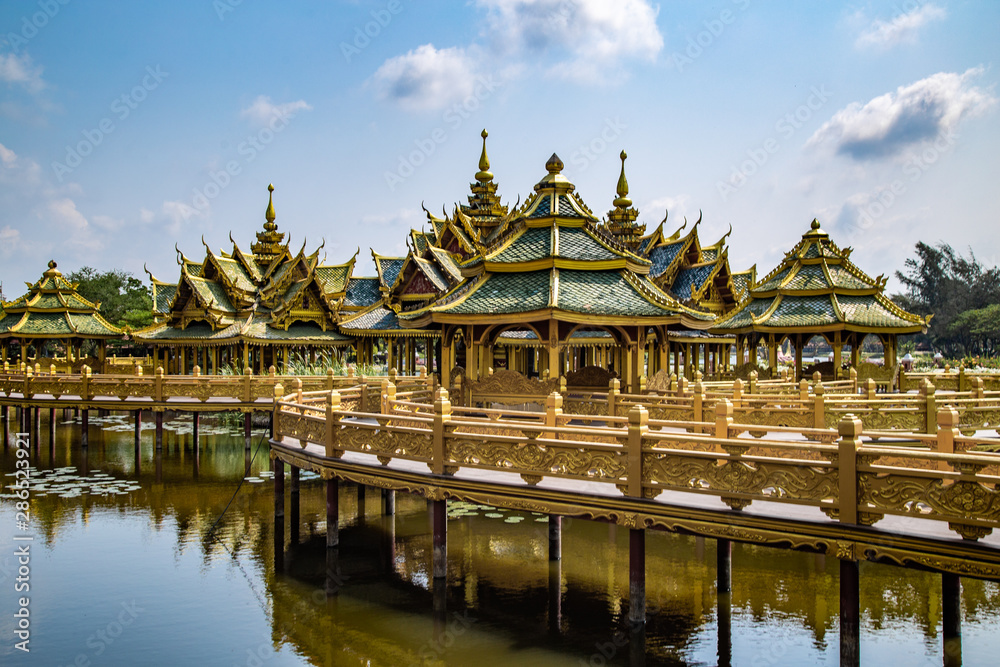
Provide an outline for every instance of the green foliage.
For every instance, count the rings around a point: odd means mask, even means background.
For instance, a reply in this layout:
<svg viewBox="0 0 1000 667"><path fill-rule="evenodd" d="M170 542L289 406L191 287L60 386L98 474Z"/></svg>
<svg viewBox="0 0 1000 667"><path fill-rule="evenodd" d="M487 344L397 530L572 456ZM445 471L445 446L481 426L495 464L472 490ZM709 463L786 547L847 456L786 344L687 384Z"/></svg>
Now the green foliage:
<svg viewBox="0 0 1000 667"><path fill-rule="evenodd" d="M152 324L152 301L150 291L142 282L127 272L115 269L105 272L101 272L86 266L65 276L66 280L72 283L78 283L78 292L85 298L91 301L100 303L99 313L109 322L117 326L127 327L134 330Z"/></svg>
<svg viewBox="0 0 1000 667"><path fill-rule="evenodd" d="M996 267L986 268L970 251L968 257L963 256L943 242L934 247L919 241L916 245L916 258L906 259L904 272L897 271L896 276L902 283L906 292L892 297L904 308L921 315L933 314L934 318L926 338L930 344L948 356L959 357L971 354L997 354L997 317L1000 311L991 308L1000 303L1000 270Z"/></svg>

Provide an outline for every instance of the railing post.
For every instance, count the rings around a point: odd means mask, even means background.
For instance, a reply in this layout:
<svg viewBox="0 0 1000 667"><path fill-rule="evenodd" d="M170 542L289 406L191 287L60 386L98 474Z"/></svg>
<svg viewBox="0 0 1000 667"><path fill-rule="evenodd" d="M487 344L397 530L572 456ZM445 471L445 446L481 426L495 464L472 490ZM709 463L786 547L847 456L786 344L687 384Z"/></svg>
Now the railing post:
<svg viewBox="0 0 1000 667"><path fill-rule="evenodd" d="M334 372L332 368L328 368L326 374L326 385L325 387L327 391L334 391Z"/></svg>
<svg viewBox="0 0 1000 667"><path fill-rule="evenodd" d="M957 392L964 392L968 389L966 369L963 364L959 368L958 383Z"/></svg>
<svg viewBox="0 0 1000 667"><path fill-rule="evenodd" d="M197 377L201 376L201 370L200 366L196 364L193 368L193 376Z"/></svg>
<svg viewBox="0 0 1000 667"><path fill-rule="evenodd" d="M957 410L951 406L945 406L938 411L936 417L937 432L936 435L936 452L946 454L951 454L955 453L955 439L959 434L959 415ZM943 461L939 463L939 468L943 470L952 470L951 465Z"/></svg>
<svg viewBox="0 0 1000 667"><path fill-rule="evenodd" d="M669 383L668 392L671 394L676 395L678 387L677 380L677 376L675 373L671 373L669 377Z"/></svg>
<svg viewBox="0 0 1000 667"><path fill-rule="evenodd" d="M295 399L297 404L301 406L303 403L303 384L301 378L294 378L295 395Z"/></svg>
<svg viewBox="0 0 1000 667"><path fill-rule="evenodd" d="M154 400L157 402L163 402L163 389L164 371L162 366L155 368L154 377Z"/></svg>
<svg viewBox="0 0 1000 667"><path fill-rule="evenodd" d="M55 364L50 364L49 373L49 374L53 376L56 375L56 366Z"/></svg>
<svg viewBox="0 0 1000 667"><path fill-rule="evenodd" d="M722 439L728 439L730 427L733 423L733 405L728 399L724 398L716 402L715 407L715 415L716 419L715 426L715 438Z"/></svg>
<svg viewBox="0 0 1000 667"><path fill-rule="evenodd" d="M552 392L546 399L545 426L554 428L559 426L559 421L563 413L563 397L557 392ZM548 438L557 439L559 435L553 432L546 432L544 437Z"/></svg>
<svg viewBox="0 0 1000 667"><path fill-rule="evenodd" d="M616 378L612 378L609 383L608 399L608 406L607 415L610 417L615 417L616 415L618 397L620 394L620 381Z"/></svg>
<svg viewBox="0 0 1000 667"><path fill-rule="evenodd" d="M647 379L646 375L641 375L639 379L639 394L645 394L647 390Z"/></svg>
<svg viewBox="0 0 1000 667"><path fill-rule="evenodd" d="M857 452L861 445L862 421L853 414L847 414L838 424L838 431L841 438L839 442L838 465L839 493L838 501L839 505L839 519L841 523L852 524L857 524L857 507L858 503L857 490L858 485L857 474Z"/></svg>
<svg viewBox="0 0 1000 667"><path fill-rule="evenodd" d="M83 368L83 395L80 397L89 400L93 398L92 392L90 387L91 379L91 371L90 367L85 365Z"/></svg>
<svg viewBox="0 0 1000 667"><path fill-rule="evenodd" d="M924 431L928 434L935 434L937 427L937 414L936 391L934 385L928 382L925 386L924 391L925 423L926 427Z"/></svg>
<svg viewBox="0 0 1000 667"><path fill-rule="evenodd" d="M395 384L397 380L398 373L397 369L394 367L388 370L388 378L390 382Z"/></svg>
<svg viewBox="0 0 1000 667"><path fill-rule="evenodd" d="M849 375L851 382L852 389L851 393L858 394L858 374L856 369L852 366L849 371Z"/></svg>
<svg viewBox="0 0 1000 667"><path fill-rule="evenodd" d="M705 399L704 392L704 385L700 379L695 382L693 400L692 399L693 414L692 421L696 422L700 422L704 421L703 416L703 408ZM698 428L696 432L701 431Z"/></svg>
<svg viewBox="0 0 1000 667"><path fill-rule="evenodd" d="M361 387L359 400L360 402L358 412L368 412L368 389L367 382L363 374L359 376L360 387Z"/></svg>
<svg viewBox="0 0 1000 667"><path fill-rule="evenodd" d="M628 496L642 498L642 454L643 437L648 431L648 412L643 405L634 405L628 413L628 441L626 454L627 466Z"/></svg>
<svg viewBox="0 0 1000 667"><path fill-rule="evenodd" d="M279 402L283 398L284 388L281 383L277 383L273 388L273 407L272 412L273 438L278 441L281 441L283 437L280 430L280 422L279 418L280 410Z"/></svg>
<svg viewBox="0 0 1000 667"><path fill-rule="evenodd" d="M434 402L433 433L431 472L438 475L445 474L446 449L445 444L445 426L451 419L451 404L448 391L441 386L438 391Z"/></svg>
<svg viewBox="0 0 1000 667"><path fill-rule="evenodd" d="M826 422L825 388L822 383L818 383L814 388L813 411L814 420L813 427L819 429L827 429Z"/></svg>
<svg viewBox="0 0 1000 667"><path fill-rule="evenodd" d="M252 383L253 377L252 369L248 366L244 369L243 384L243 398L244 402L249 403L253 401L252 392Z"/></svg>
<svg viewBox="0 0 1000 667"><path fill-rule="evenodd" d="M396 399L396 385L388 381L383 382L382 403L382 414L392 414L395 410L393 403Z"/></svg>
<svg viewBox="0 0 1000 667"><path fill-rule="evenodd" d="M744 384L743 379L738 378L733 381L733 404L734 408L742 407L742 403Z"/></svg>
<svg viewBox="0 0 1000 667"><path fill-rule="evenodd" d="M803 401L807 401L809 397L809 385L808 381L804 378L802 378L799 383L799 400Z"/></svg>
<svg viewBox="0 0 1000 667"><path fill-rule="evenodd" d="M340 427L341 396L339 392L335 391L330 391L326 397L325 453L327 457L334 458L339 458L341 452L336 449Z"/></svg>
<svg viewBox="0 0 1000 667"><path fill-rule="evenodd" d="M689 380L683 376L679 378L678 385L678 390L677 397L687 397L689 390Z"/></svg>
<svg viewBox="0 0 1000 667"><path fill-rule="evenodd" d="M756 370L750 372L748 378L749 380L747 393L752 394L756 394L757 390L758 374Z"/></svg>
<svg viewBox="0 0 1000 667"><path fill-rule="evenodd" d="M876 381L872 378L868 378L866 381L866 399L872 401L876 400Z"/></svg>
<svg viewBox="0 0 1000 667"><path fill-rule="evenodd" d="M972 388L973 398L980 400L984 399L984 393L985 391L983 378L977 377L972 379Z"/></svg>
<svg viewBox="0 0 1000 667"><path fill-rule="evenodd" d="M136 364L134 368L134 375L139 377L143 376L143 366L140 364Z"/></svg>

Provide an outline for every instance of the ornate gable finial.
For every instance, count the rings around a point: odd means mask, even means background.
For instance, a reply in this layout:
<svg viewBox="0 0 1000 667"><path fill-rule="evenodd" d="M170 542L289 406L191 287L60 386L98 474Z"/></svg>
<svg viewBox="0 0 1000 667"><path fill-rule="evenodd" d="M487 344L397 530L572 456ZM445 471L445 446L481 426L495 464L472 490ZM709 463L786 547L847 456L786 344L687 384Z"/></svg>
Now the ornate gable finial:
<svg viewBox="0 0 1000 667"><path fill-rule="evenodd" d="M638 211L632 207L632 200L627 197L629 189L625 173L625 161L628 155L623 149L620 154L622 165L616 189L617 198L613 200L614 209L608 213L607 229L614 237L631 248L637 248L645 231L646 227L635 222L638 216Z"/></svg>
<svg viewBox="0 0 1000 667"><path fill-rule="evenodd" d="M265 213L265 217L267 222L273 224L276 217L275 211L273 205L273 195L274 187L272 183L268 185L269 196L269 200L267 208Z"/></svg>
<svg viewBox="0 0 1000 667"><path fill-rule="evenodd" d="M627 154L623 149L620 154L620 158L622 163L621 170L616 190L617 197L613 202L614 206L621 208L627 208L631 206L632 202L627 196L629 192L629 188L625 173L625 161L627 158Z"/></svg>
<svg viewBox="0 0 1000 667"><path fill-rule="evenodd" d="M545 166L547 170L550 174L560 174L564 167L564 164L557 154L553 153L546 163Z"/></svg>
<svg viewBox="0 0 1000 667"><path fill-rule="evenodd" d="M279 233L275 222L276 216L273 204L273 194L274 188L273 184L268 184L269 200L265 213L266 221L263 226L264 231L256 233L257 242L252 244L251 248L255 261L262 264L269 264L281 251L281 244L285 237L285 233Z"/></svg>
<svg viewBox="0 0 1000 667"><path fill-rule="evenodd" d="M490 165L486 148L486 138L488 137L488 133L486 129L483 129L481 136L483 140L483 146L479 162L479 171L476 175L476 180L480 182L487 182L493 180L493 174L489 171Z"/></svg>

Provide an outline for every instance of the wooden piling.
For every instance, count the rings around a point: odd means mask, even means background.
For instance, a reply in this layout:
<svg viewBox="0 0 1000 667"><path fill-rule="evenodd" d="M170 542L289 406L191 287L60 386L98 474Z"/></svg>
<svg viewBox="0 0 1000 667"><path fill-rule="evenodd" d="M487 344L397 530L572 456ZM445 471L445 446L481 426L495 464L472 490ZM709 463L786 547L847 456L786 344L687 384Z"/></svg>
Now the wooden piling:
<svg viewBox="0 0 1000 667"><path fill-rule="evenodd" d="M82 447L87 448L89 445L89 409L84 408L81 413L81 433Z"/></svg>
<svg viewBox="0 0 1000 667"><path fill-rule="evenodd" d="M158 410L155 414L155 447L156 451L161 451L163 444L163 412Z"/></svg>
<svg viewBox="0 0 1000 667"><path fill-rule="evenodd" d="M959 575L950 573L942 573L942 626L944 661L944 665L962 665L961 623L961 580Z"/></svg>
<svg viewBox="0 0 1000 667"><path fill-rule="evenodd" d="M645 591L645 529L630 529L629 552L629 622L634 625L645 623L646 602Z"/></svg>
<svg viewBox="0 0 1000 667"><path fill-rule="evenodd" d="M549 561L557 561L561 560L561 544L562 522L562 516L558 515L548 515L548 547Z"/></svg>
<svg viewBox="0 0 1000 667"><path fill-rule="evenodd" d="M447 575L447 499L432 500L433 561L433 578L438 579L446 579Z"/></svg>
<svg viewBox="0 0 1000 667"><path fill-rule="evenodd" d="M723 594L731 593L731 564L732 544L730 540L721 538L717 540L717 593Z"/></svg>
<svg viewBox="0 0 1000 667"><path fill-rule="evenodd" d="M326 546L329 548L334 548L339 546L339 480L336 478L332 478L326 481L326 515L327 523Z"/></svg>
<svg viewBox="0 0 1000 667"><path fill-rule="evenodd" d="M840 664L845 667L860 665L860 607L859 584L859 562L849 559L840 559Z"/></svg>

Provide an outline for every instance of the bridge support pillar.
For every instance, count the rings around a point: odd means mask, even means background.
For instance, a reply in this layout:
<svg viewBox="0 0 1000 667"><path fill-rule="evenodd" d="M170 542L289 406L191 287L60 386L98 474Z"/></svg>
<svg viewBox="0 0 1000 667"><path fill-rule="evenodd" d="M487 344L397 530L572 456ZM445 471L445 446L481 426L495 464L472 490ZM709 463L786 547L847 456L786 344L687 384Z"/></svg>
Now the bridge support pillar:
<svg viewBox="0 0 1000 667"><path fill-rule="evenodd" d="M140 451L141 437L142 411L141 410L134 410L134 448L137 455Z"/></svg>
<svg viewBox="0 0 1000 667"><path fill-rule="evenodd" d="M299 543L300 490L300 467L290 465L290 495L289 499L291 543L293 548Z"/></svg>
<svg viewBox="0 0 1000 667"><path fill-rule="evenodd" d="M200 446L199 437L200 413L194 411L192 415L193 443L194 450L197 452Z"/></svg>
<svg viewBox="0 0 1000 667"><path fill-rule="evenodd" d="M251 447L251 438L252 416L252 412L246 412L244 418L244 427L245 449L250 451Z"/></svg>
<svg viewBox="0 0 1000 667"><path fill-rule="evenodd" d="M55 442L56 408L49 408L49 425L48 429L49 433L49 440L50 448L54 446Z"/></svg>
<svg viewBox="0 0 1000 667"><path fill-rule="evenodd" d="M386 516L395 516L395 510L396 500L395 491L390 489L382 489L383 513Z"/></svg>
<svg viewBox="0 0 1000 667"><path fill-rule="evenodd" d="M958 666L962 664L961 624L961 580L958 574L942 573L942 626L944 662L946 666Z"/></svg>
<svg viewBox="0 0 1000 667"><path fill-rule="evenodd" d="M0 418L2 418L3 427L3 445L6 450L9 446L10 425L9 427L10 414L9 405L3 405L0 409Z"/></svg>
<svg viewBox="0 0 1000 667"><path fill-rule="evenodd" d="M844 666L856 666L860 664L860 607L859 584L859 565L857 561L846 559L840 559L840 664Z"/></svg>
<svg viewBox="0 0 1000 667"><path fill-rule="evenodd" d="M32 436L34 444L37 450L40 444L41 422L41 408L36 406L34 409L33 422L33 431Z"/></svg>
<svg viewBox="0 0 1000 667"><path fill-rule="evenodd" d="M732 565L731 561L732 553L732 544L730 540L721 538L717 540L717 592L720 594L726 594L731 593L731 583Z"/></svg>
<svg viewBox="0 0 1000 667"><path fill-rule="evenodd" d="M445 579L447 575L447 499L432 500L433 561L433 578L438 579Z"/></svg>
<svg viewBox="0 0 1000 667"><path fill-rule="evenodd" d="M562 523L562 517L557 515L548 515L548 531L549 561L557 561L561 560L561 545Z"/></svg>
<svg viewBox="0 0 1000 667"><path fill-rule="evenodd" d="M81 417L81 443L84 448L89 447L89 410L85 408L82 410Z"/></svg>
<svg viewBox="0 0 1000 667"><path fill-rule="evenodd" d="M155 414L155 447L156 451L162 451L163 441L163 412L158 410Z"/></svg>
<svg viewBox="0 0 1000 667"><path fill-rule="evenodd" d="M335 548L339 546L339 481L336 477L326 480L326 519L327 523L326 544L327 548Z"/></svg>
<svg viewBox="0 0 1000 667"><path fill-rule="evenodd" d="M553 635L557 635L561 633L562 614L561 581L561 573L562 565L560 560L549 562L548 599L548 614L549 630Z"/></svg>
<svg viewBox="0 0 1000 667"><path fill-rule="evenodd" d="M273 479L274 489L274 514L275 518L284 518L284 462L279 459L274 459L273 471L274 473Z"/></svg>
<svg viewBox="0 0 1000 667"><path fill-rule="evenodd" d="M646 605L645 586L645 529L630 529L629 552L629 561L630 565L629 576L629 620L632 625L638 625L645 624Z"/></svg>

